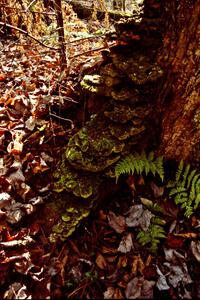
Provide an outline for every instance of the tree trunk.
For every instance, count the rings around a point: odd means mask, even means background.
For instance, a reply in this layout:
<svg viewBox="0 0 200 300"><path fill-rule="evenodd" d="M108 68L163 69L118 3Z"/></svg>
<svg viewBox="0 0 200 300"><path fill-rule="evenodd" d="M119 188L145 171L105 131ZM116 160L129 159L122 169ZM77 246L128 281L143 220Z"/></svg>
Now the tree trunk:
<svg viewBox="0 0 200 300"><path fill-rule="evenodd" d="M169 1L165 0L163 4L163 47L158 56L158 60L160 64L166 72L159 97L159 106L162 117L160 146L158 152L168 158L174 158L178 160L183 159L187 161L193 162L195 167L199 168L200 158L200 99L199 95L200 87L200 77L199 73L200 67L200 49L199 45L200 37L200 0L196 0L187 1L183 0L179 1L173 0Z"/></svg>
<svg viewBox="0 0 200 300"><path fill-rule="evenodd" d="M64 26L63 22L62 9L61 0L55 0L54 5L56 13L57 20L58 32L59 37L60 51L60 57L61 71L67 70L67 65L66 48L64 34Z"/></svg>

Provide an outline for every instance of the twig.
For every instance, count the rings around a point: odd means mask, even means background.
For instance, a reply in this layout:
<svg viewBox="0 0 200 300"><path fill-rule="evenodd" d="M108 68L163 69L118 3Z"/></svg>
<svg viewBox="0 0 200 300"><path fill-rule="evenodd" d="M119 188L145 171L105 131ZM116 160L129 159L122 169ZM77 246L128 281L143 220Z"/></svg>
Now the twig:
<svg viewBox="0 0 200 300"><path fill-rule="evenodd" d="M44 47L48 48L52 50L56 50L57 51L61 49L59 48L57 48L43 44L42 42L33 36L28 33L28 32L23 30L19 28L3 22L0 22L0 25L5 26L9 28L13 29L20 32L20 33L24 34L34 40L38 43Z"/></svg>
<svg viewBox="0 0 200 300"><path fill-rule="evenodd" d="M103 37L107 34L101 34L97 36L95 36L95 35L82 38L78 39L75 39L69 42L71 44L72 43L76 43L82 41L88 40L91 39L95 39L101 37Z"/></svg>
<svg viewBox="0 0 200 300"><path fill-rule="evenodd" d="M64 118L56 115L52 113L49 113L49 115L57 118L62 120L67 121L71 123L71 128L73 129L74 128L74 124L72 120L70 119Z"/></svg>
<svg viewBox="0 0 200 300"><path fill-rule="evenodd" d="M102 47L96 48L80 53L73 56L70 56L69 59L76 58L76 57L91 53L92 52L100 51L101 50L110 48L108 46L104 46ZM111 47L114 45L115 45L117 44L115 43L112 45L108 45Z"/></svg>
<svg viewBox="0 0 200 300"><path fill-rule="evenodd" d="M27 5L26 11L28 11L31 5L32 5L38 0L32 0L28 6Z"/></svg>

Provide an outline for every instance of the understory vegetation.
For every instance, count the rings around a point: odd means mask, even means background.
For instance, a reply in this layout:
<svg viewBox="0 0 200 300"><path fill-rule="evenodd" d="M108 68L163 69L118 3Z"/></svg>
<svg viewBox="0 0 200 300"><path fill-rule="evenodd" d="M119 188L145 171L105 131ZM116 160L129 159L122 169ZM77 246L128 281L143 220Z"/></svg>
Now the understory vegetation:
<svg viewBox="0 0 200 300"><path fill-rule="evenodd" d="M197 143L194 160L177 159L175 154L181 151L174 149L174 157L164 155L160 149L162 117L172 96L173 76L166 74L170 66L162 62L159 52L165 42L167 46L171 39L166 36L161 21L167 10L160 0L67 0L0 0L0 271L0 299L7 299L147 299L160 298L185 299L200 298L200 216L200 174ZM195 121L192 130L199 133L200 115L197 108L196 113L191 116ZM166 94L164 87L170 87L170 93ZM166 48L170 52L175 46Z"/></svg>

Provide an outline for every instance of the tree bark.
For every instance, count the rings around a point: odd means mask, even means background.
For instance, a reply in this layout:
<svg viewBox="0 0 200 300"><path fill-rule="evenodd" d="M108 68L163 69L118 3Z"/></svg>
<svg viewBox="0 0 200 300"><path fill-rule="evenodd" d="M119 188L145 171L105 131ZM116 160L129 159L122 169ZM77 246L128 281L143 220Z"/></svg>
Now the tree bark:
<svg viewBox="0 0 200 300"><path fill-rule="evenodd" d="M62 9L61 0L55 0L54 5L56 13L57 20L58 32L59 37L60 51L60 57L61 71L67 70L67 65L66 48L64 34L64 26L63 22Z"/></svg>
<svg viewBox="0 0 200 300"><path fill-rule="evenodd" d="M163 154L165 157L179 160L181 159L193 162L195 166L199 167L200 157L200 98L199 94L200 88L200 77L199 73L200 67L200 26L199 22L200 18L200 0L188 1L183 0L179 1L174 0L172 1L165 0L163 3L163 46L158 56L158 60L161 66L167 71L160 91L158 103L162 117L160 146L157 154Z"/></svg>

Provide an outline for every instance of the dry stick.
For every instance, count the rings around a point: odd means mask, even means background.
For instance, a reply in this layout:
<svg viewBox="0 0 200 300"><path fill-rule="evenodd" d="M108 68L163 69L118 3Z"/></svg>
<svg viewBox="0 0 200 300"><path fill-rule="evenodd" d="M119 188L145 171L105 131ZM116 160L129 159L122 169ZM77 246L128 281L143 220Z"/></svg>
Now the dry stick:
<svg viewBox="0 0 200 300"><path fill-rule="evenodd" d="M28 33L28 32L23 30L19 28L3 22L0 22L0 25L5 26L20 32L20 33L24 34L37 42L44 47L49 48L49 49L57 51L61 49L59 48L57 48L43 44L42 42L33 36Z"/></svg>
<svg viewBox="0 0 200 300"><path fill-rule="evenodd" d="M64 118L56 115L52 113L49 113L49 115L57 118L61 120L67 121L71 123L71 128L73 129L74 128L74 124L72 120L70 119Z"/></svg>
<svg viewBox="0 0 200 300"><path fill-rule="evenodd" d="M115 43L112 45L106 46L93 49L83 52L80 53L73 56L70 56L69 59L75 58L86 54L90 54L88 53L99 51L105 49L109 49L110 46L111 48L114 44L115 45L117 44Z"/></svg>
<svg viewBox="0 0 200 300"><path fill-rule="evenodd" d="M28 6L27 5L26 12L29 10L30 6L34 4L37 0L32 0Z"/></svg>

